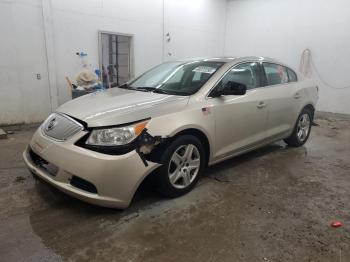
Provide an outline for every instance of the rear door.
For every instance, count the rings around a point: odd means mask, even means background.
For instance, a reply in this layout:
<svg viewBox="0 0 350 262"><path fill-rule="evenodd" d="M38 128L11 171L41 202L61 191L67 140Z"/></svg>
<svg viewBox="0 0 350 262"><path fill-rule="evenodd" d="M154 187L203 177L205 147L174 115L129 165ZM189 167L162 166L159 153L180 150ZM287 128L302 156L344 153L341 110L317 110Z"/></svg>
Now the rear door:
<svg viewBox="0 0 350 262"><path fill-rule="evenodd" d="M266 94L268 95L268 102L269 106L268 110L267 133L270 138L277 137L275 138L282 137L293 129L297 112L295 112L295 103L301 94L297 92L297 81L295 73L292 77L292 71L286 67L278 64L264 62L262 65L264 74Z"/></svg>
<svg viewBox="0 0 350 262"><path fill-rule="evenodd" d="M267 112L267 98L264 88L261 88L261 76L259 62L247 62L235 66L230 70L226 74L217 85L215 88L221 88L229 81L241 83L247 85L247 93L244 95L230 95L213 98L211 98L215 117L215 124L216 130L215 143L214 158L219 158L227 156L256 144L260 142L266 138Z"/></svg>

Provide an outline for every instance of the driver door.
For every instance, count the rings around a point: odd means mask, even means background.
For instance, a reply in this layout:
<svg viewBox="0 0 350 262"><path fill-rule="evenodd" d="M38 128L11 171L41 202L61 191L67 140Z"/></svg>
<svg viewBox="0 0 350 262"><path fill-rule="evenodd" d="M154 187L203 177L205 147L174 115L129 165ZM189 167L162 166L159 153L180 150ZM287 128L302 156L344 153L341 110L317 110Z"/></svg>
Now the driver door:
<svg viewBox="0 0 350 262"><path fill-rule="evenodd" d="M261 68L259 62L246 62L238 65L229 70L215 88L224 88L225 84L229 81L243 84L247 87L247 91L245 95L229 95L212 98L216 132L214 159L225 157L253 147L257 145L267 137L267 128L268 106L267 102L268 100L267 94L265 89L261 87Z"/></svg>

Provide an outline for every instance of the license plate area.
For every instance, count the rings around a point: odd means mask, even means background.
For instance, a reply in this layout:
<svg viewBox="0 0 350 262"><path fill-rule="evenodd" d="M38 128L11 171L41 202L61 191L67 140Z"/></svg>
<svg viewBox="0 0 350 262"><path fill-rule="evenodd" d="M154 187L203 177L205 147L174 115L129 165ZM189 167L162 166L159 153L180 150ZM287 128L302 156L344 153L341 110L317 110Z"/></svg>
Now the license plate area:
<svg viewBox="0 0 350 262"><path fill-rule="evenodd" d="M53 164L48 162L37 154L31 149L30 148L29 153L30 157L32 161L35 165L36 166L44 171L51 176L55 177L57 175L59 168Z"/></svg>

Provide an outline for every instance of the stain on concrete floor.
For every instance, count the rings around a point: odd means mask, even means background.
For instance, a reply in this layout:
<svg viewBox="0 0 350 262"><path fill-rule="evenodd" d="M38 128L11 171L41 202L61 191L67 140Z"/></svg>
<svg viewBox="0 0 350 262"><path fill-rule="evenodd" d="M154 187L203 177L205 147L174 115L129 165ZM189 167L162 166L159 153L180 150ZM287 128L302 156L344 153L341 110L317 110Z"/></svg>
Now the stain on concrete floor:
<svg viewBox="0 0 350 262"><path fill-rule="evenodd" d="M195 189L184 197L168 200L146 188L139 191L129 209L122 211L97 207L81 202L63 194L47 184L33 179L25 167L21 155L34 130L23 130L10 135L8 140L0 140L0 261L275 261L350 261L350 120L332 119L317 119L318 126L314 126L310 139L303 148L288 148L281 142L224 162L209 168ZM330 227L330 223L334 218L343 222L343 227L335 229Z"/></svg>

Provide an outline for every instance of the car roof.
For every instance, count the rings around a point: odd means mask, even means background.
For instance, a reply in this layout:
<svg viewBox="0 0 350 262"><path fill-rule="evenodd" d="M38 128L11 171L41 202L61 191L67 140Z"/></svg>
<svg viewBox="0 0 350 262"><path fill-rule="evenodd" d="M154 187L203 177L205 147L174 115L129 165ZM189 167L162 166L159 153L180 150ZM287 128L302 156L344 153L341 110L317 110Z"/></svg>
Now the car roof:
<svg viewBox="0 0 350 262"><path fill-rule="evenodd" d="M278 64L289 68L296 72L292 67L276 59L271 58L267 57L259 56L225 56L223 57L206 57L192 58L175 60L175 62L188 63L196 61L207 61L218 62L229 63L232 65L243 62L251 62L256 61L272 63Z"/></svg>
<svg viewBox="0 0 350 262"><path fill-rule="evenodd" d="M258 61L275 63L283 65L286 65L275 59L267 57L257 56L226 56L224 57L200 57L196 58L180 59L175 61L187 63L185 62L204 61L222 62L227 63L234 63L246 61Z"/></svg>

